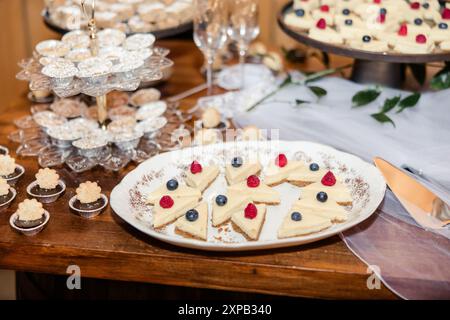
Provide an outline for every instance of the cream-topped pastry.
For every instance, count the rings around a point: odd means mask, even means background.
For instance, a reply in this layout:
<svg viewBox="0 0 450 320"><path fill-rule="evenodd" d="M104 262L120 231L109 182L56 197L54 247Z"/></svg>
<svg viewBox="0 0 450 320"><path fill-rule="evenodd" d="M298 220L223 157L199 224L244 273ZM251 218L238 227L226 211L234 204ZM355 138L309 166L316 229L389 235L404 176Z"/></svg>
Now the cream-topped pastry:
<svg viewBox="0 0 450 320"><path fill-rule="evenodd" d="M294 10L302 9L306 11L310 11L315 9L319 7L320 5L320 0L294 0L294 2L293 6Z"/></svg>
<svg viewBox="0 0 450 320"><path fill-rule="evenodd" d="M323 4L317 9L311 11L311 14L314 20L317 21L321 19L325 20L327 25L331 26L334 25L334 8L326 4Z"/></svg>
<svg viewBox="0 0 450 320"><path fill-rule="evenodd" d="M353 202L350 191L346 185L341 182L337 181L332 172L330 170L322 179L321 181L308 185L301 189L301 193L300 197L303 199L310 198L316 199L319 192L325 192L327 198L342 205L349 205Z"/></svg>
<svg viewBox="0 0 450 320"><path fill-rule="evenodd" d="M186 211L186 213L176 220L175 225L175 232L183 236L198 239L205 241L207 240L208 211L208 206L206 202L202 202L194 208Z"/></svg>
<svg viewBox="0 0 450 320"><path fill-rule="evenodd" d="M217 195L214 199L212 206L212 225L216 227L225 223L229 221L233 213L243 209L251 200L247 195L243 194L236 194L231 196Z"/></svg>
<svg viewBox="0 0 450 320"><path fill-rule="evenodd" d="M191 197L173 198L168 195L163 195L155 204L153 210L153 228L160 228L165 226L173 222L184 214L186 213L186 211L194 207L198 202L198 197Z"/></svg>
<svg viewBox="0 0 450 320"><path fill-rule="evenodd" d="M4 176L2 177L8 176L14 173L15 171L16 166L15 159L8 155L0 155L0 176Z"/></svg>
<svg viewBox="0 0 450 320"><path fill-rule="evenodd" d="M431 40L437 43L439 43L443 41L449 41L450 39L450 27L448 23L444 22L439 22L436 26L432 28L429 34Z"/></svg>
<svg viewBox="0 0 450 320"><path fill-rule="evenodd" d="M248 178L249 176L258 174L261 170L261 164L257 161L243 160L243 158L238 156L239 157L235 157L231 160L231 164L226 165L225 170L225 176L228 183L230 185L236 184Z"/></svg>
<svg viewBox="0 0 450 320"><path fill-rule="evenodd" d="M59 182L59 178L60 178L58 174L54 169L45 168L43 169L39 169L38 173L35 175L38 186L43 189L48 189L48 190L56 188Z"/></svg>
<svg viewBox="0 0 450 320"><path fill-rule="evenodd" d="M321 180L324 175L329 171L322 168L316 163L312 163L307 166L303 165L293 172L289 174L288 179L287 177L288 182L300 187L303 187L307 185Z"/></svg>
<svg viewBox="0 0 450 320"><path fill-rule="evenodd" d="M214 128L218 126L220 124L221 120L221 115L219 111L215 108L211 107L204 110L204 111L201 118L202 122L204 128Z"/></svg>
<svg viewBox="0 0 450 320"><path fill-rule="evenodd" d="M372 39L373 38L367 35L366 35L361 38L363 39L355 40L357 39L348 41L348 45L353 48L366 51L379 52L385 52L389 50L388 42Z"/></svg>
<svg viewBox="0 0 450 320"><path fill-rule="evenodd" d="M439 44L441 45L439 45L441 50L446 51L450 51L450 40L446 41L444 41Z"/></svg>
<svg viewBox="0 0 450 320"><path fill-rule="evenodd" d="M336 44L341 44L343 43L343 39L341 35L333 29L327 27L326 21L324 19L320 19L316 24L316 26L310 29L309 32L309 37L316 40L329 43Z"/></svg>
<svg viewBox="0 0 450 320"><path fill-rule="evenodd" d="M42 204L35 199L26 199L20 203L16 212L17 219L13 222L17 227L24 228L33 228L38 226L45 222L45 210Z"/></svg>
<svg viewBox="0 0 450 320"><path fill-rule="evenodd" d="M387 34L384 37L390 46L394 47L397 43L401 42L405 42L408 43L412 41L414 41L416 34L410 29L410 25L405 23L401 24L399 28L396 32Z"/></svg>
<svg viewBox="0 0 450 320"><path fill-rule="evenodd" d="M186 176L185 180L188 186L195 188L203 192L217 177L220 171L218 165L212 165L203 167L199 162L193 161L190 166L189 170L186 172Z"/></svg>
<svg viewBox="0 0 450 320"><path fill-rule="evenodd" d="M0 178L0 197L8 195L10 190L10 186L5 179Z"/></svg>
<svg viewBox="0 0 450 320"><path fill-rule="evenodd" d="M315 21L309 13L303 9L298 9L293 12L288 13L284 18L284 22L288 25L294 28L302 29L303 30L308 30L314 27L315 23Z"/></svg>
<svg viewBox="0 0 450 320"><path fill-rule="evenodd" d="M312 198L308 197L297 200L292 206L292 210L307 214L315 214L322 217L326 218L334 222L342 222L348 220L348 213L343 207L339 205L334 201L330 199L323 201L318 200L316 197Z"/></svg>
<svg viewBox="0 0 450 320"><path fill-rule="evenodd" d="M247 180L234 185L228 186L228 195L233 196L236 194L244 194L251 198L252 201L256 203L263 203L271 205L275 205L280 203L281 199L279 192L265 184L261 182L259 178L255 175L252 175L247 178Z"/></svg>
<svg viewBox="0 0 450 320"><path fill-rule="evenodd" d="M269 164L264 171L265 175L264 181L267 185L272 186L277 185L281 183L286 182L290 174L298 170L302 166L301 162L292 160L288 161L287 157L283 154L279 154L272 163Z"/></svg>
<svg viewBox="0 0 450 320"><path fill-rule="evenodd" d="M315 233L323 230L329 228L332 224L331 219L316 214L311 212L311 210L306 208L300 212L298 208L292 208L286 216L278 230L278 238L286 238L300 236Z"/></svg>
<svg viewBox="0 0 450 320"><path fill-rule="evenodd" d="M435 47L434 43L423 34L420 34L416 36L414 41L406 42L400 42L395 44L394 49L395 51L408 54L425 54L429 53L433 51Z"/></svg>
<svg viewBox="0 0 450 320"><path fill-rule="evenodd" d="M101 187L95 182L87 181L85 182L80 184L76 190L76 198L80 203L84 204L88 204L93 203L99 200L102 196L101 191Z"/></svg>
<svg viewBox="0 0 450 320"><path fill-rule="evenodd" d="M200 190L185 185L181 185L176 179L170 179L166 184L159 187L148 195L147 200L147 204L151 204L154 205L162 196L167 195L173 198L190 198L192 197L197 199L197 200L201 199L202 195Z"/></svg>
<svg viewBox="0 0 450 320"><path fill-rule="evenodd" d="M232 214L231 220L236 231L243 233L246 238L250 240L256 240L258 239L264 223L266 214L266 205L256 205L252 203L248 203L244 210L240 210Z"/></svg>
<svg viewBox="0 0 450 320"><path fill-rule="evenodd" d="M353 27L357 28L366 29L366 24L357 16L353 14L345 15L339 14L341 15L337 15L334 17L335 21L334 24L336 25L336 29L339 31L340 28L345 26L349 27Z"/></svg>

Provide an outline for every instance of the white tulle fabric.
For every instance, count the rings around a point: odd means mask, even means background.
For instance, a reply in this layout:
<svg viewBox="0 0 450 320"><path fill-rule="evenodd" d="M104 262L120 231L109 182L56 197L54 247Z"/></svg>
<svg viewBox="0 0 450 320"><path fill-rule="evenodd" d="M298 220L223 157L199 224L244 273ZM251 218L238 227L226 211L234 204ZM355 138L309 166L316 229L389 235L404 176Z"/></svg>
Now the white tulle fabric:
<svg viewBox="0 0 450 320"><path fill-rule="evenodd" d="M305 87L291 86L285 88L255 109L250 112L244 112L254 101L258 101L263 93L274 87L274 81L264 83L257 82L254 89L248 88L239 93L229 93L225 96L213 98L217 106L233 116L235 121L239 126L254 125L264 129L279 129L279 138L289 140L309 140L333 146L343 151L355 154L368 161L377 155L398 166L405 164L423 171L425 175L438 181L444 187L437 187L431 184L427 185L445 201L450 204L450 90L424 93L416 107L406 110L401 113L389 112L396 125L395 129L390 123L380 124L369 116L378 112L385 98L401 94L404 98L409 92L384 88L379 98L369 105L356 109L351 107L351 98L358 91L368 87L335 77L326 77L312 84L322 87L328 91L327 95L319 100ZM384 283L399 296L408 299L450 299L450 230L428 231L417 225L389 190L382 205L370 220L343 234L342 238L350 249L368 265L377 266ZM295 99L310 101L314 103L296 106ZM296 72L295 77L303 77Z"/></svg>

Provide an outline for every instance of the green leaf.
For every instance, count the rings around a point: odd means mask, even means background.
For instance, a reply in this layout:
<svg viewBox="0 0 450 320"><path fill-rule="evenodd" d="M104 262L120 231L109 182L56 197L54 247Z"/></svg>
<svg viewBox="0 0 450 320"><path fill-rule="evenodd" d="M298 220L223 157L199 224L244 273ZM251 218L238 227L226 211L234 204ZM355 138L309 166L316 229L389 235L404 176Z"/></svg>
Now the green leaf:
<svg viewBox="0 0 450 320"><path fill-rule="evenodd" d="M316 96L319 99L324 96L327 95L327 91L324 88L316 86L308 86L308 87Z"/></svg>
<svg viewBox="0 0 450 320"><path fill-rule="evenodd" d="M330 75L339 72L348 68L352 67L352 64L348 64L340 67L329 69L328 69L321 71L307 74L307 76L304 81L304 84L307 84L311 82L316 81L328 75Z"/></svg>
<svg viewBox="0 0 450 320"><path fill-rule="evenodd" d="M404 109L414 107L418 102L421 96L421 94L419 93L415 93L413 94L408 96L401 100L398 105L399 106L399 110L396 112L398 113L402 112Z"/></svg>
<svg viewBox="0 0 450 320"><path fill-rule="evenodd" d="M364 106L376 100L380 94L381 93L379 90L373 89L367 89L369 90L365 90L357 92L352 98L352 107L359 107Z"/></svg>
<svg viewBox="0 0 450 320"><path fill-rule="evenodd" d="M430 87L433 89L437 90L441 90L450 88L450 71L444 69L439 72L432 79L430 83Z"/></svg>
<svg viewBox="0 0 450 320"><path fill-rule="evenodd" d="M383 106L381 110L381 113L386 113L390 111L396 107L399 102L401 98L401 96L397 96L392 98L387 98L384 102Z"/></svg>
<svg viewBox="0 0 450 320"><path fill-rule="evenodd" d="M409 66L411 70L414 77L418 83L422 86L424 85L426 78L426 65L424 64L409 64Z"/></svg>
<svg viewBox="0 0 450 320"><path fill-rule="evenodd" d="M296 106L299 106L303 104L309 103L311 102L303 100L297 99L295 100Z"/></svg>
<svg viewBox="0 0 450 320"><path fill-rule="evenodd" d="M385 114L386 113L381 112L380 113L372 114L371 113L371 117L378 121L378 122L383 123L391 123L395 128L395 124L390 117Z"/></svg>

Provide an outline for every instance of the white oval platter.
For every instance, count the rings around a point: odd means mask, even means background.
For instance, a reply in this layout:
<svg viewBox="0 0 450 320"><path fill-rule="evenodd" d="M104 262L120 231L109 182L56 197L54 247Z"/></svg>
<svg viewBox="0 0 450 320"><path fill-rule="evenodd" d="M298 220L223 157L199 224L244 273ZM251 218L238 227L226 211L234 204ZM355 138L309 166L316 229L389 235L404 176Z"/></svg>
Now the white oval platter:
<svg viewBox="0 0 450 320"><path fill-rule="evenodd" d="M310 142L273 140L269 141L231 142L183 149L157 155L143 163L124 177L111 193L111 207L118 216L135 228L146 234L165 242L184 247L213 251L239 251L265 249L300 245L320 240L340 233L360 223L372 215L378 207L384 197L386 185L382 176L377 168L355 156L342 152L330 147ZM234 231L231 224L216 228L211 225L211 213L209 209L208 241L185 238L175 233L173 224L159 230L152 229L152 207L145 204L146 195L173 177L182 181L185 172L193 160L197 160L204 166L210 163L219 164L222 169L220 175L203 194L203 200L208 201L209 207L217 194L224 194L227 186L224 176L225 164L238 154L244 158L258 156L264 168L278 153L285 153L288 159L302 160L307 164L314 162L332 171L352 190L353 204L349 210L349 219L320 232L299 237L284 239L277 239L277 231L283 219L288 212L293 202L299 197L301 188L286 183L273 187L281 193L281 204L277 206L268 206L266 219L258 241L248 241L239 233Z"/></svg>

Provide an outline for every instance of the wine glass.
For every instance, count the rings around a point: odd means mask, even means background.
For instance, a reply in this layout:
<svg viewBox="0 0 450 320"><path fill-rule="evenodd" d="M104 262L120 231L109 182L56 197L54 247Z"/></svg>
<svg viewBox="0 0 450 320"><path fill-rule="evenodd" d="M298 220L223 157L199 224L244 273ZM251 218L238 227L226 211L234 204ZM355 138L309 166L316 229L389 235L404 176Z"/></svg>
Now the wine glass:
<svg viewBox="0 0 450 320"><path fill-rule="evenodd" d="M258 19L259 19L259 15L258 0L230 0L229 16L229 26L228 33L231 39L236 42L239 52L239 61L241 68L242 87L244 87L244 77L245 59L250 43L259 35L260 31Z"/></svg>
<svg viewBox="0 0 450 320"><path fill-rule="evenodd" d="M194 41L197 46L203 53L207 62L207 77L208 95L212 95L213 83L213 67L214 59L218 50L225 44L227 37L227 30L228 26L227 15L227 1L221 0L194 0L194 8L195 12L194 17Z"/></svg>

